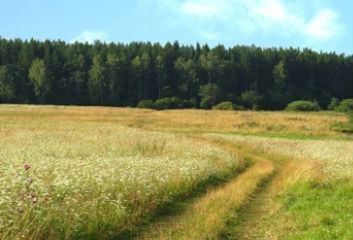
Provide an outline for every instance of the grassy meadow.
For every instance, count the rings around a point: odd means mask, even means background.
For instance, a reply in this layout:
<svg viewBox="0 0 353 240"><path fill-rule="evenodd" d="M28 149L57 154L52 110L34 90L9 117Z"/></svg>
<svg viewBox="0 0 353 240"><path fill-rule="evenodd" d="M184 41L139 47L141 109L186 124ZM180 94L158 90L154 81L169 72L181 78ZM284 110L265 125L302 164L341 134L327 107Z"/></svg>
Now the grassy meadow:
<svg viewBox="0 0 353 240"><path fill-rule="evenodd" d="M156 111L122 108L7 105L0 105L0 239L197 239L353 239L353 150L352 135L336 131L334 126L348 121L346 115L330 112L307 113L185 110Z"/></svg>

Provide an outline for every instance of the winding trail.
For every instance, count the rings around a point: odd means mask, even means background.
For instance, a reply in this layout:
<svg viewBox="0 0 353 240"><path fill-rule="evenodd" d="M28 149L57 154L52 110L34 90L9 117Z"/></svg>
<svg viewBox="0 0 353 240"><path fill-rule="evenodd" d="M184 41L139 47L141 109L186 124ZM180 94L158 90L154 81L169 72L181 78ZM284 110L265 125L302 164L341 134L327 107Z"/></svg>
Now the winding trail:
<svg viewBox="0 0 353 240"><path fill-rule="evenodd" d="M133 239L142 240L152 239L161 240L233 240L237 239L242 240L261 239L276 240L281 233L282 229L273 225L276 214L279 210L279 204L277 200L278 195L291 183L308 174L311 165L304 162L299 162L277 155L263 153L249 147L219 138L197 137L220 147L231 153L237 155L243 159L243 161L253 163L245 171L226 183L216 188L212 188L206 193L191 201L185 201L185 205L183 211L175 212L170 215L165 216L149 224L145 227L140 235L134 237Z"/></svg>
<svg viewBox="0 0 353 240"><path fill-rule="evenodd" d="M137 239L190 239L218 239L221 231L226 228L227 221L236 209L242 206L256 189L258 185L266 179L273 171L273 165L271 161L262 161L256 163L245 172L225 185L217 189L212 190L189 206L184 214L151 225L147 230L144 235Z"/></svg>
<svg viewBox="0 0 353 240"><path fill-rule="evenodd" d="M173 240L182 239L188 240L193 239L197 240L208 239L224 239L224 236L230 233L229 228L229 220L237 216L242 207L248 203L253 196L257 194L258 190L262 188L269 179L272 179L275 172L275 165L273 161L251 154L247 154L235 144L225 140L209 138L205 140L219 146L233 154L236 154L253 164L245 171L227 183L217 188L211 190L186 206L185 210L172 216L168 216L159 220L151 224L143 231L142 235L136 237L135 239L168 239Z"/></svg>

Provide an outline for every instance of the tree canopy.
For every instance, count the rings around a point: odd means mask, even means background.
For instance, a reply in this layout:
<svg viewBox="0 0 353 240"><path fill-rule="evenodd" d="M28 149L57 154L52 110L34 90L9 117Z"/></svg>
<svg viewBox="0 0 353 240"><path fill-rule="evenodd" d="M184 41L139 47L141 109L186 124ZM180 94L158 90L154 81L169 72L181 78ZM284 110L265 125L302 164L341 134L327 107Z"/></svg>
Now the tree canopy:
<svg viewBox="0 0 353 240"><path fill-rule="evenodd" d="M271 110L284 109L288 103L298 100L316 101L324 110L335 99L341 100L353 97L353 56L339 55L335 53L316 52L309 49L284 48L263 48L252 46L237 46L226 48L221 45L211 48L207 45L185 46L178 43L154 44L147 42L133 42L128 44L116 43L103 43L98 41L93 44L83 43L66 43L62 41L10 40L0 38L0 103L28 103L119 106L136 106L141 100L178 99L186 106L208 108L225 101L251 109L266 109Z"/></svg>

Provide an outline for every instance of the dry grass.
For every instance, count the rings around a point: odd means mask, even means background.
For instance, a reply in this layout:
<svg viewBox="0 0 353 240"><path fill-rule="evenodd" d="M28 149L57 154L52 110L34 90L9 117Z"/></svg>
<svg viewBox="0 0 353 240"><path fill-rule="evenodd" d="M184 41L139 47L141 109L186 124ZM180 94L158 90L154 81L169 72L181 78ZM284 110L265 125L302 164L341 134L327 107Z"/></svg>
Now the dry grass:
<svg viewBox="0 0 353 240"><path fill-rule="evenodd" d="M264 137L234 136L223 136L224 138L240 144L244 144L263 151L281 154L294 159L315 161L322 164L324 173L333 178L353 178L353 141L325 140L296 140L280 139Z"/></svg>
<svg viewBox="0 0 353 240"><path fill-rule="evenodd" d="M212 179L230 174L239 166L239 161L225 151L212 145L172 134L158 133L125 127L112 121L100 121L104 114L100 109L37 107L1 107L0 130L0 239L104 239L135 226L142 218L151 214L159 207L179 196L194 190L198 185ZM122 114L122 117L133 114L134 110L118 110L117 115Z"/></svg>
<svg viewBox="0 0 353 240"><path fill-rule="evenodd" d="M16 118L17 121L30 121L36 118L59 121L69 121L72 119L83 122L105 122L118 123L127 126L162 131L207 133L211 132L265 135L279 135L317 137L333 137L344 136L340 133L336 132L331 129L332 125L337 122L343 122L347 120L346 116L341 114L313 113L295 113L273 112L252 112L230 111L177 110L160 111L120 108L94 107L64 107L48 106L44 107L32 106L24 106L2 105L0 108L0 119L7 121Z"/></svg>
<svg viewBox="0 0 353 240"><path fill-rule="evenodd" d="M323 177L322 173L318 164L312 161L301 161L288 159L283 165L278 167L277 171L277 175L273 178L264 191L257 195L249 207L245 211L243 214L244 221L234 227L230 239L237 239L248 240L255 239L272 240L283 239L287 234L295 229L296 225L291 217L282 210L282 205L278 200L285 192L288 188L300 182L307 181L318 180ZM283 157L272 154L272 159L283 158Z"/></svg>
<svg viewBox="0 0 353 240"><path fill-rule="evenodd" d="M158 207L188 193L207 180L232 174L243 157L254 160L256 164L246 172L223 187L211 191L188 207L185 214L164 223L153 224L144 239L217 239L236 210L244 204L262 181L274 171L278 174L268 190L271 202L258 201L274 208L274 213L265 209L269 215L259 222L249 223L250 228L258 227L270 235L264 239L273 239L292 230L293 224L274 199L285 189L299 181L306 182L321 175L321 163L324 172L338 178L353 177L351 169L353 168L352 141L328 140L346 137L342 134L331 130L332 123L347 121L345 115L321 113L240 112L189 110L161 111L97 107L25 106L0 105L0 239L103 239L133 228L146 216L154 213ZM308 138L325 138L326 140L299 140L277 139L272 136ZM261 135L270 137L242 136L240 135ZM169 132L188 134L188 137ZM275 169L283 164L282 170ZM281 223L286 227L277 228Z"/></svg>

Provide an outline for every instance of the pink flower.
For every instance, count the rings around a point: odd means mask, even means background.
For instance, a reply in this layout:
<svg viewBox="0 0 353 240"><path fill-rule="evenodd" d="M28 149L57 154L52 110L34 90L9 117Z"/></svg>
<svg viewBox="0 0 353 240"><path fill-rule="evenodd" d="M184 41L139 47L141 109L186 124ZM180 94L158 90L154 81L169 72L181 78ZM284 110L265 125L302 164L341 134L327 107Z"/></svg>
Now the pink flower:
<svg viewBox="0 0 353 240"><path fill-rule="evenodd" d="M31 167L31 165L27 163L24 164L24 168L27 172Z"/></svg>

